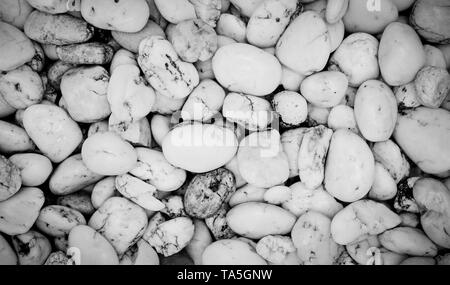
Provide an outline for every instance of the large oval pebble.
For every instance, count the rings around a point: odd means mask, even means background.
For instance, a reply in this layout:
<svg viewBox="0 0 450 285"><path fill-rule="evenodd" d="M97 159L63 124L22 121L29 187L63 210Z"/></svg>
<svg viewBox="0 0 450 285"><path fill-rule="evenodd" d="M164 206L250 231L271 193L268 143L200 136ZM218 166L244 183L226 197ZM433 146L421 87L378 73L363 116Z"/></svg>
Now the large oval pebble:
<svg viewBox="0 0 450 285"><path fill-rule="evenodd" d="M231 91L238 92L258 96L268 95L275 90L281 81L282 68L276 57L258 48L248 44L238 43L233 43L220 48L215 54L212 61L213 71L218 82L225 88Z"/></svg>
<svg viewBox="0 0 450 285"><path fill-rule="evenodd" d="M126 173L135 167L137 162L137 153L131 145L116 134L112 132L106 132L104 133L97 133L89 137L83 144L81 153L83 161L90 170L98 174L105 175L118 175Z"/></svg>
<svg viewBox="0 0 450 285"><path fill-rule="evenodd" d="M436 174L450 170L450 150L449 146L450 136L450 112L443 109L433 109L425 107L418 108L404 111L399 114L397 125L394 132L394 137L396 141L401 148L410 159L417 164L417 166L425 172L432 174Z"/></svg>
<svg viewBox="0 0 450 285"><path fill-rule="evenodd" d="M227 214L227 222L229 226L233 231L242 236L253 239L259 239L267 235L286 234L290 232L295 222L296 218L292 213L284 209L274 205L256 202L248 202L246 203L240 204L232 208Z"/></svg>
<svg viewBox="0 0 450 285"><path fill-rule="evenodd" d="M177 167L196 173L201 173L213 170L224 165L232 159L236 152L238 143L235 133L232 130L215 125L195 123L191 124L184 124L174 128L165 137L162 144L163 153L168 162Z"/></svg>
<svg viewBox="0 0 450 285"><path fill-rule="evenodd" d="M39 104L28 107L23 114L23 124L26 131L33 141L42 152L46 156L53 162L58 163L65 159L72 153L82 140L82 134L79 126L69 116L62 108L52 105Z"/></svg>
<svg viewBox="0 0 450 285"><path fill-rule="evenodd" d="M326 163L324 185L326 190L334 197L345 202L353 202L362 198L369 192L374 180L374 171L375 163L373 155L368 145L362 138L350 131L345 129L339 129L333 134L328 152Z"/></svg>

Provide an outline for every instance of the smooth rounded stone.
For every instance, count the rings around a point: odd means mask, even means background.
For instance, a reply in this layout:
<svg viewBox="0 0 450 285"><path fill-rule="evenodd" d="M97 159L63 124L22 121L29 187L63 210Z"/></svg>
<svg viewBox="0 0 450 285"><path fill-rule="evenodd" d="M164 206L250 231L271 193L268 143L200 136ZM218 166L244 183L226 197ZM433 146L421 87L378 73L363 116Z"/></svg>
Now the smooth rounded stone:
<svg viewBox="0 0 450 285"><path fill-rule="evenodd" d="M202 264L207 265L267 265L266 261L260 256L257 254L255 249L247 243L243 241L235 239L223 239L214 242L207 247L204 251L202 257Z"/></svg>
<svg viewBox="0 0 450 285"><path fill-rule="evenodd" d="M363 139L349 130L341 129L333 133L328 152L325 167L325 172L324 187L331 195L340 200L346 202L353 202L362 198L369 192L374 180L374 171L375 163L373 155L369 147ZM352 173L351 177L347 173Z"/></svg>
<svg viewBox="0 0 450 285"><path fill-rule="evenodd" d="M95 184L91 194L91 201L94 208L97 209L108 199L116 195L117 193L115 185L115 177L106 177Z"/></svg>
<svg viewBox="0 0 450 285"><path fill-rule="evenodd" d="M274 205L256 202L248 202L246 203L240 204L232 208L227 214L227 223L233 231L242 236L253 239L259 239L265 236L277 234L283 235L290 232L295 222L296 218L293 214L282 208Z"/></svg>
<svg viewBox="0 0 450 285"><path fill-rule="evenodd" d="M187 214L192 217L202 219L212 216L218 211L226 199L236 191L235 179L233 174L228 170L224 168L220 168L209 172L196 175L191 181L187 187L184 197L184 206Z"/></svg>
<svg viewBox="0 0 450 285"><path fill-rule="evenodd" d="M382 201L389 200L395 197L397 193L397 184L388 171L381 163L377 162L376 161L375 166L374 182L367 196L372 199Z"/></svg>
<svg viewBox="0 0 450 285"><path fill-rule="evenodd" d="M133 202L140 206L146 210L155 211L160 211L165 207L163 203L157 199L154 195L156 193L156 189L154 186L147 183L135 177L128 174L123 174L125 175L116 176L115 182L115 186L119 193Z"/></svg>
<svg viewBox="0 0 450 285"><path fill-rule="evenodd" d="M4 22L11 24L19 29L23 29L24 24L29 14L33 11L33 7L29 3L27 0L5 0L0 2L0 19Z"/></svg>
<svg viewBox="0 0 450 285"><path fill-rule="evenodd" d="M124 48L136 54L138 51L140 41L147 37L155 36L153 35L166 36L162 28L152 20L148 20L145 26L140 30L136 32L130 33L126 32L122 32L114 30L111 33L112 37Z"/></svg>
<svg viewBox="0 0 450 285"><path fill-rule="evenodd" d="M213 70L217 81L225 88L234 92L240 92L251 95L260 96L268 95L276 89L280 83L282 70L279 62L276 57L256 47L242 43L233 43L220 48L216 52L212 60Z"/></svg>
<svg viewBox="0 0 450 285"><path fill-rule="evenodd" d="M76 121L84 123L89 123L99 121L107 117L111 112L111 110L107 98L107 94L109 78L108 72L101 66L94 66L92 67L83 67L71 69L62 75L61 84L61 91L67 105L68 112L72 118Z"/></svg>
<svg viewBox="0 0 450 285"><path fill-rule="evenodd" d="M119 265L119 260L117 254L111 244L99 233L90 227L85 225L80 225L73 227L69 234L68 241L69 247L78 254L79 261L79 265Z"/></svg>
<svg viewBox="0 0 450 285"><path fill-rule="evenodd" d="M280 141L280 134L275 130L252 133L241 141L237 155L239 170L242 176L248 183L258 187L267 188L281 184L289 178L289 165L287 155L283 152L283 148Z"/></svg>
<svg viewBox="0 0 450 285"><path fill-rule="evenodd" d="M307 128L297 128L295 129L288 130L282 133L281 138L281 142L283 149L287 156L289 167L289 178L295 177L299 175L298 168L298 156L301 144L303 137L307 130Z"/></svg>
<svg viewBox="0 0 450 285"><path fill-rule="evenodd" d="M436 265L436 260L430 257L411 257L402 261L399 265Z"/></svg>
<svg viewBox="0 0 450 285"><path fill-rule="evenodd" d="M52 174L49 181L49 188L52 193L56 195L65 195L73 193L86 187L87 186L97 182L98 181L103 178L103 175L98 174L91 171L87 166L83 160L81 154L76 154L66 159L61 163L60 163Z"/></svg>
<svg viewBox="0 0 450 285"><path fill-rule="evenodd" d="M23 65L13 70L8 71L0 77L0 93L7 104L16 109L24 109L32 105L40 103L43 98L44 88L42 80L38 73L34 71L27 65Z"/></svg>
<svg viewBox="0 0 450 285"><path fill-rule="evenodd" d="M17 265L18 261L17 255L11 246L8 242L3 236L4 235L0 234L0 265Z"/></svg>
<svg viewBox="0 0 450 285"><path fill-rule="evenodd" d="M391 140L387 140L387 141L375 143L372 147L372 150L375 160L381 163L388 171L391 175L397 184L404 178L408 176L410 172L410 166L405 156L401 151L398 145Z"/></svg>
<svg viewBox="0 0 450 285"><path fill-rule="evenodd" d="M273 263L278 264L282 263L288 259L290 254L295 254L296 250L291 238L283 236L277 235L269 235L259 240L255 248L258 254L262 257L269 262Z"/></svg>
<svg viewBox="0 0 450 285"><path fill-rule="evenodd" d="M425 66L431 66L446 69L446 60L443 52L438 48L434 46L430 45L424 45L424 49L426 54L426 62Z"/></svg>
<svg viewBox="0 0 450 285"><path fill-rule="evenodd" d="M246 25L244 21L238 17L234 15L226 13L221 14L217 23L216 30L217 34L219 35L218 40L218 46L221 47L225 45L225 42L231 43L236 42L242 42L242 43L246 41Z"/></svg>
<svg viewBox="0 0 450 285"><path fill-rule="evenodd" d="M54 163L58 163L62 161L70 155L80 143L82 139L82 134L79 127L68 115L62 108L51 105L38 104L29 107L24 111L23 120L24 128L33 141L42 152L46 156Z"/></svg>
<svg viewBox="0 0 450 285"><path fill-rule="evenodd" d="M79 212L73 209L64 206L56 205L50 205L42 208L36 221L36 227L43 233L53 237L62 236L69 234L70 230L77 225L82 224L86 224L86 221L83 215Z"/></svg>
<svg viewBox="0 0 450 285"><path fill-rule="evenodd" d="M136 148L138 159L137 165L129 171L131 174L154 186L158 191L172 191L176 190L182 186L186 179L186 171L170 164L166 159L161 151L145 148Z"/></svg>
<svg viewBox="0 0 450 285"><path fill-rule="evenodd" d="M261 3L252 14L247 25L246 36L249 43L262 48L275 46L275 45L289 23L293 14L297 11L297 5L296 1L287 1L269 0Z"/></svg>
<svg viewBox="0 0 450 285"><path fill-rule="evenodd" d="M283 91L278 93L274 96L272 100L272 104L274 111L278 113L280 117L281 121L281 125L285 127L297 127L306 120L308 112L307 109L307 103L304 97L297 92L289 91Z"/></svg>
<svg viewBox="0 0 450 285"><path fill-rule="evenodd" d="M19 265L43 265L47 259L51 252L51 245L49 241L45 236L40 233L32 230L25 233L13 236L12 240L14 248L16 252L18 257L18 261Z"/></svg>
<svg viewBox="0 0 450 285"><path fill-rule="evenodd" d="M379 41L373 36L366 33L353 33L346 37L331 57L330 61L331 65L329 69L343 72L347 77L349 85L353 87L359 87L364 82L370 79L374 79L379 76L378 53Z"/></svg>
<svg viewBox="0 0 450 285"><path fill-rule="evenodd" d="M10 235L22 234L28 231L33 225L38 217L40 209L44 203L44 194L40 189L31 187L24 187L13 196L6 200L0 202L0 227L0 232Z"/></svg>
<svg viewBox="0 0 450 285"><path fill-rule="evenodd" d="M434 109L423 107L410 110L406 110L399 114L396 127L393 136L396 142L409 158L423 171L427 173L434 174L440 173L450 169L450 148L447 146L450 139L450 112L443 109Z"/></svg>
<svg viewBox="0 0 450 285"><path fill-rule="evenodd" d="M188 62L205 61L212 58L217 49L217 35L213 28L200 19L191 19L178 23L167 30L167 38L172 44L175 50L182 60Z"/></svg>
<svg viewBox="0 0 450 285"><path fill-rule="evenodd" d="M31 41L23 32L14 26L5 22L0 22L0 40L1 38L0 52L2 55L2 61L0 64L0 70L5 71L13 70L31 60L35 54L35 50ZM0 12L1 13L3 16L3 12Z"/></svg>
<svg viewBox="0 0 450 285"><path fill-rule="evenodd" d="M178 125L168 133L164 138L162 145L163 154L169 163L177 167L196 173L204 173L218 168L224 165L232 159L236 153L238 145L237 139L235 133L229 129L215 125L195 123Z"/></svg>
<svg viewBox="0 0 450 285"><path fill-rule="evenodd" d="M329 108L338 105L345 95L348 86L348 82L347 78L344 73L335 71L323 71L312 75L305 78L301 83L300 92L305 98L308 102L318 107L325 108Z"/></svg>
<svg viewBox="0 0 450 285"><path fill-rule="evenodd" d="M443 0L428 1L420 0L415 2L411 11L409 19L411 24L419 34L427 41L432 43L449 44L450 42L450 31L447 29L450 24L450 19L449 15L450 9L447 1Z"/></svg>
<svg viewBox="0 0 450 285"><path fill-rule="evenodd" d="M379 236L379 239L382 246L394 252L401 254L406 254L412 256L427 256L434 257L437 253L437 248L435 244L420 230L415 228L407 227L398 227L393 229L386 231Z"/></svg>
<svg viewBox="0 0 450 285"><path fill-rule="evenodd" d="M199 75L195 67L192 63L185 62L181 60L170 42L163 37L159 36L152 36L141 41L139 47L138 63L147 80L154 89L164 95L171 98L178 99L187 97L199 83Z"/></svg>
<svg viewBox="0 0 450 285"><path fill-rule="evenodd" d="M120 265L160 265L159 258L157 252L142 238L134 245L121 257L120 261Z"/></svg>
<svg viewBox="0 0 450 285"><path fill-rule="evenodd" d="M190 120L201 121L208 121L219 113L224 103L225 96L225 92L221 86L214 81L209 79L204 79L199 84L188 97L181 111L181 117L186 121Z"/></svg>
<svg viewBox="0 0 450 285"><path fill-rule="evenodd" d="M232 230L228 224L227 219L227 213L229 212L230 208L227 203L223 203L219 210L213 215L209 217L204 220L207 227L213 236L216 240L227 239L235 237L236 233Z"/></svg>
<svg viewBox="0 0 450 285"><path fill-rule="evenodd" d="M398 86L409 83L415 78L416 74L425 64L426 57L424 49L419 37L416 33L413 28L405 24L394 22L386 27L380 40L378 57L379 61L380 70L383 78L386 83L392 86Z"/></svg>
<svg viewBox="0 0 450 285"><path fill-rule="evenodd" d="M311 11L306 11L293 20L280 38L276 46L276 55L282 64L303 75L309 75L315 72L322 70L325 66L328 60L330 53L330 41L327 26L325 22L318 13Z"/></svg>
<svg viewBox="0 0 450 285"><path fill-rule="evenodd" d="M398 8L389 0L381 0L366 2L355 0L349 0L348 8L343 19L346 30L351 33L358 32L364 32L372 34L376 34L382 32L388 24L398 19Z"/></svg>
<svg viewBox="0 0 450 285"><path fill-rule="evenodd" d="M339 245L333 240L330 229L331 221L329 217L317 212L312 211L304 214L296 221L291 233L292 242L297 250L297 254L302 262L306 265L332 265L339 256Z"/></svg>
<svg viewBox="0 0 450 285"><path fill-rule="evenodd" d="M202 265L202 255L204 251L213 241L209 230L204 221L197 219L193 219L195 229L194 230L194 235L189 243L186 247L186 251L193 261L195 265Z"/></svg>
<svg viewBox="0 0 450 285"><path fill-rule="evenodd" d="M68 207L79 212L84 215L90 216L91 215L95 212L95 209L92 204L91 199L91 195L89 192L85 191L78 191L78 192L59 197L57 198L56 203L59 205Z"/></svg>
<svg viewBox="0 0 450 285"><path fill-rule="evenodd" d="M28 17L24 26L24 33L31 39L42 44L62 45L86 42L92 38L94 34L94 28L82 19L66 14L62 14L54 15L35 10Z"/></svg>
<svg viewBox="0 0 450 285"><path fill-rule="evenodd" d="M117 120L128 122L138 121L148 115L156 103L156 97L154 91L140 74L140 70L138 66L129 64L124 64L116 67L109 80L107 92L107 98L112 112Z"/></svg>
<svg viewBox="0 0 450 285"><path fill-rule="evenodd" d="M137 205L124 198L118 197L112 197L105 201L95 213L91 217L87 225L95 230L109 241L116 251L118 255L122 255L131 246L143 235L148 223L145 211Z"/></svg>
<svg viewBox="0 0 450 285"><path fill-rule="evenodd" d="M103 133L97 133L86 139L83 144L81 154L83 161L88 169L95 173L102 175L118 175L126 173L135 167L137 162L137 154L135 150L131 145L116 134L112 132L107 132Z"/></svg>
<svg viewBox="0 0 450 285"><path fill-rule="evenodd" d="M414 81L417 93L416 96L417 99L423 106L431 108L439 108L446 98L450 92L450 75L445 68L439 68L431 66L426 66L418 72Z"/></svg>
<svg viewBox="0 0 450 285"><path fill-rule="evenodd" d="M268 189L264 192L263 199L265 202L276 205L279 205L290 200L291 198L292 192L291 188L283 185L277 185L279 186L274 186Z"/></svg>
<svg viewBox="0 0 450 285"><path fill-rule="evenodd" d="M110 63L113 57L114 53L114 49L110 45L102 43L96 42L88 42L90 43L73 44L71 45L57 46L56 53L59 59L65 62L79 65L83 64L88 65L93 65L97 64L101 65L105 64Z"/></svg>
<svg viewBox="0 0 450 285"><path fill-rule="evenodd" d="M161 146L165 135L169 133L171 126L170 118L171 117L158 114L154 114L152 117L150 124L151 127L152 137L156 143L160 146Z"/></svg>
<svg viewBox="0 0 450 285"><path fill-rule="evenodd" d="M22 180L20 167L14 163L14 160L8 159L0 154L0 201L6 200L18 192L21 187L23 182Z"/></svg>
<svg viewBox="0 0 450 285"><path fill-rule="evenodd" d="M53 167L51 161L46 157L42 155L33 153L19 153L13 155L8 159L17 166L20 171L20 175L22 180L22 185L27 186L38 186L43 184L47 179L53 171Z"/></svg>
<svg viewBox="0 0 450 285"><path fill-rule="evenodd" d="M324 190L322 186L317 188L313 189L306 187L304 183L298 182L289 186L290 191L288 196L286 193L286 198L281 201L281 207L289 211L293 214L298 217L309 211L313 211L324 215L331 218L338 212L343 209L343 206L332 197L329 193Z"/></svg>
<svg viewBox="0 0 450 285"><path fill-rule="evenodd" d="M391 136L396 125L397 117L397 103L394 95L391 89L387 85L380 81L376 80L370 80L363 83L359 88L355 97L354 108L355 118L359 129L365 139L374 142L379 142L388 140Z"/></svg>
<svg viewBox="0 0 450 285"><path fill-rule="evenodd" d="M83 0L81 3L81 13L84 19L89 23L98 28L108 30L115 30L123 32L138 32L144 27L150 14L149 7L145 0L124 0L111 2L107 0Z"/></svg>
<svg viewBox="0 0 450 285"><path fill-rule="evenodd" d="M324 178L325 161L333 131L320 124L319 126L308 129L304 134L298 155L298 167L300 180L309 188L314 189L322 185Z"/></svg>
<svg viewBox="0 0 450 285"><path fill-rule="evenodd" d="M256 131L259 129L266 129L273 119L272 108L270 102L263 98L255 96L236 93L232 92L227 95L224 100L222 110L222 114L228 120L226 121L234 122L251 131Z"/></svg>
<svg viewBox="0 0 450 285"><path fill-rule="evenodd" d="M328 127L335 131L339 129L347 129L357 134L359 133L358 127L356 121L353 108L349 106L343 105L338 105L331 109L329 114L327 123Z"/></svg>
<svg viewBox="0 0 450 285"><path fill-rule="evenodd" d="M395 227L401 223L401 218L383 204L371 200L364 199L351 203L333 217L331 224L331 231L333 238L338 244L347 245L357 240L364 235L376 235L384 232L384 231Z"/></svg>
<svg viewBox="0 0 450 285"><path fill-rule="evenodd" d="M231 207L248 202L264 202L264 197L265 193L267 190L266 188L256 187L252 185L248 184L236 190L237 191L231 195L228 203Z"/></svg>
<svg viewBox="0 0 450 285"><path fill-rule="evenodd" d="M196 18L196 12L192 1L186 0L176 0L172 1L158 0L154 0L156 7L161 14L164 18L166 20L171 23L176 24L182 21Z"/></svg>
<svg viewBox="0 0 450 285"><path fill-rule="evenodd" d="M142 238L147 241L159 253L166 257L176 254L186 247L194 235L194 223L189 217L178 217L167 221L160 213L156 213L149 221L148 226Z"/></svg>

